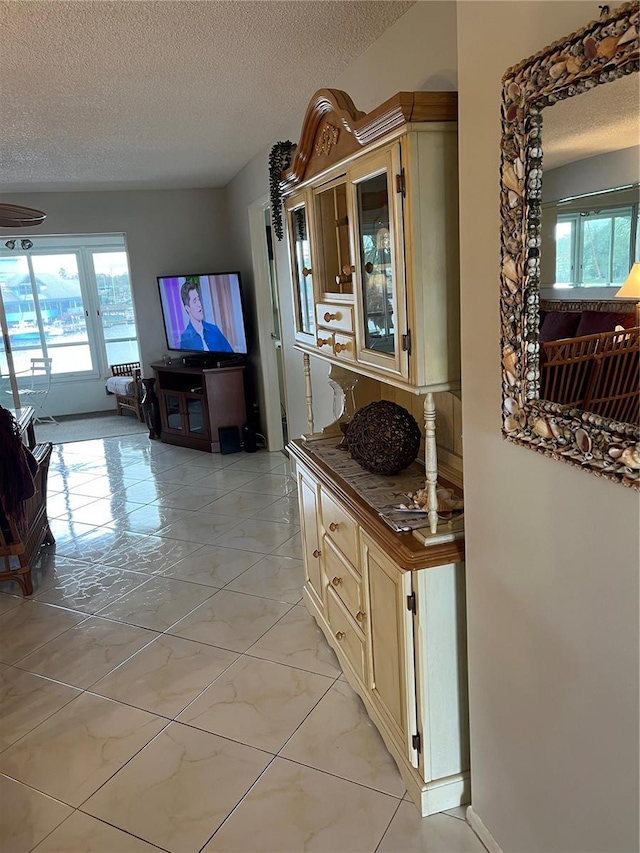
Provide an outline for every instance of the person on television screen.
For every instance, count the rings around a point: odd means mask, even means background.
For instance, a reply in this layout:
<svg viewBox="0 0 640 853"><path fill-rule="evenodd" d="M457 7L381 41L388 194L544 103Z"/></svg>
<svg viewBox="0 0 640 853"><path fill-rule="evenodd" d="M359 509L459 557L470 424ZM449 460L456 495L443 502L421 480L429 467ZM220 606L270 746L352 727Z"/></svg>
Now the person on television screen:
<svg viewBox="0 0 640 853"><path fill-rule="evenodd" d="M204 313L200 295L199 285L192 281L187 280L181 287L181 299L185 308L189 321L181 335L180 348L184 350L192 350L218 352L233 352L232 347L218 326L204 321Z"/></svg>

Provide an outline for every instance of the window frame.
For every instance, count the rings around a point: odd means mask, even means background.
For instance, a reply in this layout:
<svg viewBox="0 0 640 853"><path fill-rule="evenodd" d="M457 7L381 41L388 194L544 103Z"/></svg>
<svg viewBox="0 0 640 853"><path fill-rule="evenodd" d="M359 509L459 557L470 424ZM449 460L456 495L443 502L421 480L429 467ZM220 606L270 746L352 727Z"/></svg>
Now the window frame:
<svg viewBox="0 0 640 853"><path fill-rule="evenodd" d="M52 373L52 383L83 382L89 379L98 379L108 375L110 363L100 310L100 299L93 255L114 252L124 252L127 262L135 334L131 337L107 341L112 343L133 341L137 347L139 361L139 335L126 235L122 233L109 234L73 235L54 236L50 235L20 235L17 240L28 238L34 243L30 249L8 250L0 243L0 258L23 256L27 259L31 290L40 338L37 345L45 358L62 345L48 342L43 327L40 300L35 285L35 274L32 259L39 256L76 255L80 291L85 317L87 332L86 344L89 348L92 365L90 369Z"/></svg>

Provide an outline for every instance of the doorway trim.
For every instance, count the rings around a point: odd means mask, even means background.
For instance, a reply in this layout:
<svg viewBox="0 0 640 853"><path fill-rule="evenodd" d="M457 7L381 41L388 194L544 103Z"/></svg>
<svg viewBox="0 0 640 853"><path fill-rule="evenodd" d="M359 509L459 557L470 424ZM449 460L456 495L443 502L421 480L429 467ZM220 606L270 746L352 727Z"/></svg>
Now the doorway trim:
<svg viewBox="0 0 640 853"><path fill-rule="evenodd" d="M265 227L265 212L269 205L269 196L264 196L251 204L248 208L251 250L254 280L254 291L259 351L259 369L260 377L259 390L261 410L264 416L264 426L266 431L267 447L268 451L278 451L284 448L280 394L273 391L279 386L278 368L273 337L273 312L267 241Z"/></svg>

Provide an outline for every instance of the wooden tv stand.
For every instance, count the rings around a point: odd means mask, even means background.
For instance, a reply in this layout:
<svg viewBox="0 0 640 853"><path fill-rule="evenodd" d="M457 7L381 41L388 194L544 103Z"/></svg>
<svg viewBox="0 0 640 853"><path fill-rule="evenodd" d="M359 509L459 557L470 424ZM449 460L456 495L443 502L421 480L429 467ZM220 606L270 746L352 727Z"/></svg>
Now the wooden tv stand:
<svg viewBox="0 0 640 853"><path fill-rule="evenodd" d="M240 429L246 424L246 413L243 378L244 366L214 368L186 367L181 364L167 364L156 362L151 364L156 376L156 391L158 396L161 421L161 440L167 443L210 452L220 452L220 446L218 432L219 428L236 426Z"/></svg>

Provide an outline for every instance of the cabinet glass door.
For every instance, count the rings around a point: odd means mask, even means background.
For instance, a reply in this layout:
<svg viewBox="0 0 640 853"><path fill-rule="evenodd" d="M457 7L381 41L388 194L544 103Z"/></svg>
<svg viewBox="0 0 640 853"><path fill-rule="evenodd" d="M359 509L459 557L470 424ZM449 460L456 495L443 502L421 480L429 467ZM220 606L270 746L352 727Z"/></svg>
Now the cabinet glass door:
<svg viewBox="0 0 640 853"><path fill-rule="evenodd" d="M318 248L320 268L319 284L324 296L338 294L351 296L353 292L353 273L349 242L349 224L347 208L347 185L343 182L317 192L315 196L315 219L318 236Z"/></svg>
<svg viewBox="0 0 640 853"><path fill-rule="evenodd" d="M388 174L385 170L356 184L356 197L359 225L359 244L362 287L362 312L365 349L392 355L396 354L396 317L393 246Z"/></svg>
<svg viewBox="0 0 640 853"><path fill-rule="evenodd" d="M168 430L174 431L182 433L181 397L178 393L163 393L166 417L166 425Z"/></svg>
<svg viewBox="0 0 640 853"><path fill-rule="evenodd" d="M315 309L313 279L313 272L310 243L308 213L306 203L301 203L289 208L289 231L291 243L296 320L296 331L304 335L315 335Z"/></svg>
<svg viewBox="0 0 640 853"><path fill-rule="evenodd" d="M205 418L203 399L201 396L185 396L186 420L186 433L204 437L208 434L207 425Z"/></svg>

